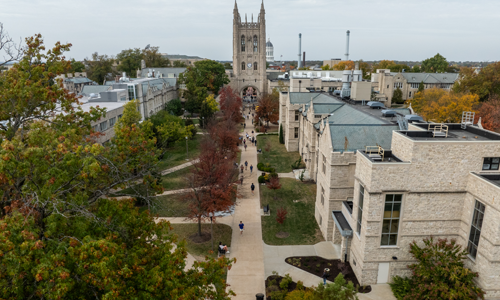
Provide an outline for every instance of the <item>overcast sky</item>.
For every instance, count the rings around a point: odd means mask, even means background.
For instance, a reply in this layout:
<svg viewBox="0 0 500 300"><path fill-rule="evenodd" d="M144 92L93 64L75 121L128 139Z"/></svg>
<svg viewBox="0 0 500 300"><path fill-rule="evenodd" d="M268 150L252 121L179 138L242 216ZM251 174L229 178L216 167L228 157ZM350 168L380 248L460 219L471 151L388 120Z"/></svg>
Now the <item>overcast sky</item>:
<svg viewBox="0 0 500 300"><path fill-rule="evenodd" d="M498 61L500 54L500 0L266 0L265 4L267 27L267 36L273 41L276 61L282 54L284 60L296 60L298 52L298 32L303 34L302 50L306 52L306 60L319 60L344 57L346 29L351 31L350 59L379 60L383 59L419 61L432 56L439 52L449 60L460 61ZM73 43L73 47L68 56L77 59L88 57L94 52L102 54L115 55L125 48L143 48L148 44L159 46L162 53L194 55L217 60L232 60L232 27L234 0L56 0L0 0L0 21L12 37L24 37L39 33L43 35L47 45L53 45L57 41ZM238 7L243 20L246 13L256 19L260 9L261 0L238 0Z"/></svg>

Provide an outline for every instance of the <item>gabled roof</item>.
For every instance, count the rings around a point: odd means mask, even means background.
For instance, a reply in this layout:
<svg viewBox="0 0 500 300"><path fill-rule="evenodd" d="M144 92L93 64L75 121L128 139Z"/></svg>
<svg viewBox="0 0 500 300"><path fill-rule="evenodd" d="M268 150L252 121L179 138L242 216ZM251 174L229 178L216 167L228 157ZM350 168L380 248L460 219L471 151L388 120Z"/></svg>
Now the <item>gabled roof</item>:
<svg viewBox="0 0 500 300"><path fill-rule="evenodd" d="M331 124L361 124L365 125L370 124L388 124L389 122L375 117L371 115L365 113L349 105L345 104L334 111L332 115L328 117L328 122Z"/></svg>
<svg viewBox="0 0 500 300"><path fill-rule="evenodd" d="M409 83L419 83L423 81L424 84L441 83L447 83L451 84L458 80L459 73L390 73L393 75L401 74Z"/></svg>
<svg viewBox="0 0 500 300"><path fill-rule="evenodd" d="M304 104L309 103L312 99L314 103L343 103L343 102L323 93L310 93L290 92L289 95L290 103L293 104Z"/></svg>
<svg viewBox="0 0 500 300"><path fill-rule="evenodd" d="M392 132L400 128L395 124L373 125L340 125L330 124L330 131L333 151L351 151L365 149L366 146L374 146L378 145L386 149L390 149L392 140Z"/></svg>

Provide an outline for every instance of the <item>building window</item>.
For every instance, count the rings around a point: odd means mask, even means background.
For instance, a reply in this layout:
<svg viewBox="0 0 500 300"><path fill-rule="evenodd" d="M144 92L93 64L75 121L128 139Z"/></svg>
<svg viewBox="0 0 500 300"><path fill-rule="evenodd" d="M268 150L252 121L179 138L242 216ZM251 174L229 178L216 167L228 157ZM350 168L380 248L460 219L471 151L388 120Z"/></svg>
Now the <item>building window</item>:
<svg viewBox="0 0 500 300"><path fill-rule="evenodd" d="M254 52L258 52L258 39L256 35L253 37L253 40Z"/></svg>
<svg viewBox="0 0 500 300"><path fill-rule="evenodd" d="M245 62L242 62L241 67L242 72L244 69L245 71Z"/></svg>
<svg viewBox="0 0 500 300"><path fill-rule="evenodd" d="M135 92L134 94L135 88L134 90L134 85L128 85L128 100L130 101L136 99ZM122 98L119 100L123 101L124 99Z"/></svg>
<svg viewBox="0 0 500 300"><path fill-rule="evenodd" d="M321 118L323 116L321 115L315 115L314 118Z"/></svg>
<svg viewBox="0 0 500 300"><path fill-rule="evenodd" d="M320 218L319 225L322 225L322 217L320 214Z"/></svg>
<svg viewBox="0 0 500 300"><path fill-rule="evenodd" d="M323 173L326 174L326 158L323 154Z"/></svg>
<svg viewBox="0 0 500 300"><path fill-rule="evenodd" d="M382 231L381 246L396 246L397 244L400 214L401 208L402 198L402 194L386 194L385 206L384 210Z"/></svg>
<svg viewBox="0 0 500 300"><path fill-rule="evenodd" d="M299 111L295 111L295 121L299 121Z"/></svg>
<svg viewBox="0 0 500 300"><path fill-rule="evenodd" d="M324 205L324 195L325 191L323 187L321 187L321 191L322 189L321 194L321 204Z"/></svg>
<svg viewBox="0 0 500 300"><path fill-rule="evenodd" d="M257 62L254 62L254 70L257 70Z"/></svg>
<svg viewBox="0 0 500 300"><path fill-rule="evenodd" d="M409 93L409 98L411 98L412 94L411 90Z"/></svg>
<svg viewBox="0 0 500 300"><path fill-rule="evenodd" d="M359 195L358 208L357 227L357 232L359 236L361 234L362 218L363 212L364 194L364 187L360 185L359 184L360 190Z"/></svg>
<svg viewBox="0 0 500 300"><path fill-rule="evenodd" d="M244 52L245 52L245 37L243 34L241 37L241 51Z"/></svg>
<svg viewBox="0 0 500 300"><path fill-rule="evenodd" d="M299 129L297 126L294 130L294 137L297 138L299 137Z"/></svg>
<svg viewBox="0 0 500 300"><path fill-rule="evenodd" d="M116 117L114 117L110 119L109 122L109 126L112 127L113 127L116 122Z"/></svg>
<svg viewBox="0 0 500 300"><path fill-rule="evenodd" d="M483 222L485 209L485 205L480 202L476 200L475 205L472 223L471 222L471 227L468 244L467 250L470 256L475 259L476 258L479 241Z"/></svg>
<svg viewBox="0 0 500 300"><path fill-rule="evenodd" d="M122 116L122 114L118 115L118 120L120 120Z"/></svg>
<svg viewBox="0 0 500 300"><path fill-rule="evenodd" d="M107 121L103 121L105 122L101 122L99 126L100 127L100 131L103 132L106 130L107 130L108 127L106 126L108 125Z"/></svg>
<svg viewBox="0 0 500 300"><path fill-rule="evenodd" d="M483 166L482 170L499 170L500 157L496 157L494 158L484 158Z"/></svg>

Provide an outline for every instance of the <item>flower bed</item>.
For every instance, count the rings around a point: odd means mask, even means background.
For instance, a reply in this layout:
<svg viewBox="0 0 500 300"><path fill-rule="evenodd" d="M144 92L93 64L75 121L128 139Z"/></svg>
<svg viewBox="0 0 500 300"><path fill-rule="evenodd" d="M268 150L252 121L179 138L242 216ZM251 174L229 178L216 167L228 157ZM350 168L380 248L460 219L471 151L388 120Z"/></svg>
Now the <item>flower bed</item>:
<svg viewBox="0 0 500 300"><path fill-rule="evenodd" d="M367 293L371 291L371 286L360 286L356 276L349 263L350 262L344 263L337 259L335 260L330 260L315 256L308 256L304 257L290 257L285 259L285 262L300 269L315 275L322 278L324 268L330 269L328 280L332 281L337 277L339 273L342 273L346 281L350 281L357 287L360 293Z"/></svg>

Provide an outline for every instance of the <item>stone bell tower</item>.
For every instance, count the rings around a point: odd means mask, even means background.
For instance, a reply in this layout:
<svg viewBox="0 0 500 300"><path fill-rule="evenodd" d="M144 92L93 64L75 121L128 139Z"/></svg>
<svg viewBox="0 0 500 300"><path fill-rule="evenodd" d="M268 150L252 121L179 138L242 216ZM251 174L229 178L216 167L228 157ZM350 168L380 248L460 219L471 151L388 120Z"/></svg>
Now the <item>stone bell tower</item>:
<svg viewBox="0 0 500 300"><path fill-rule="evenodd" d="M267 91L266 58L266 28L264 3L261 4L261 10L255 23L252 15L249 23L246 13L244 21L240 16L236 1L233 12L233 76L231 79L231 86L242 95L250 86L255 91L255 95L259 97L268 92Z"/></svg>

